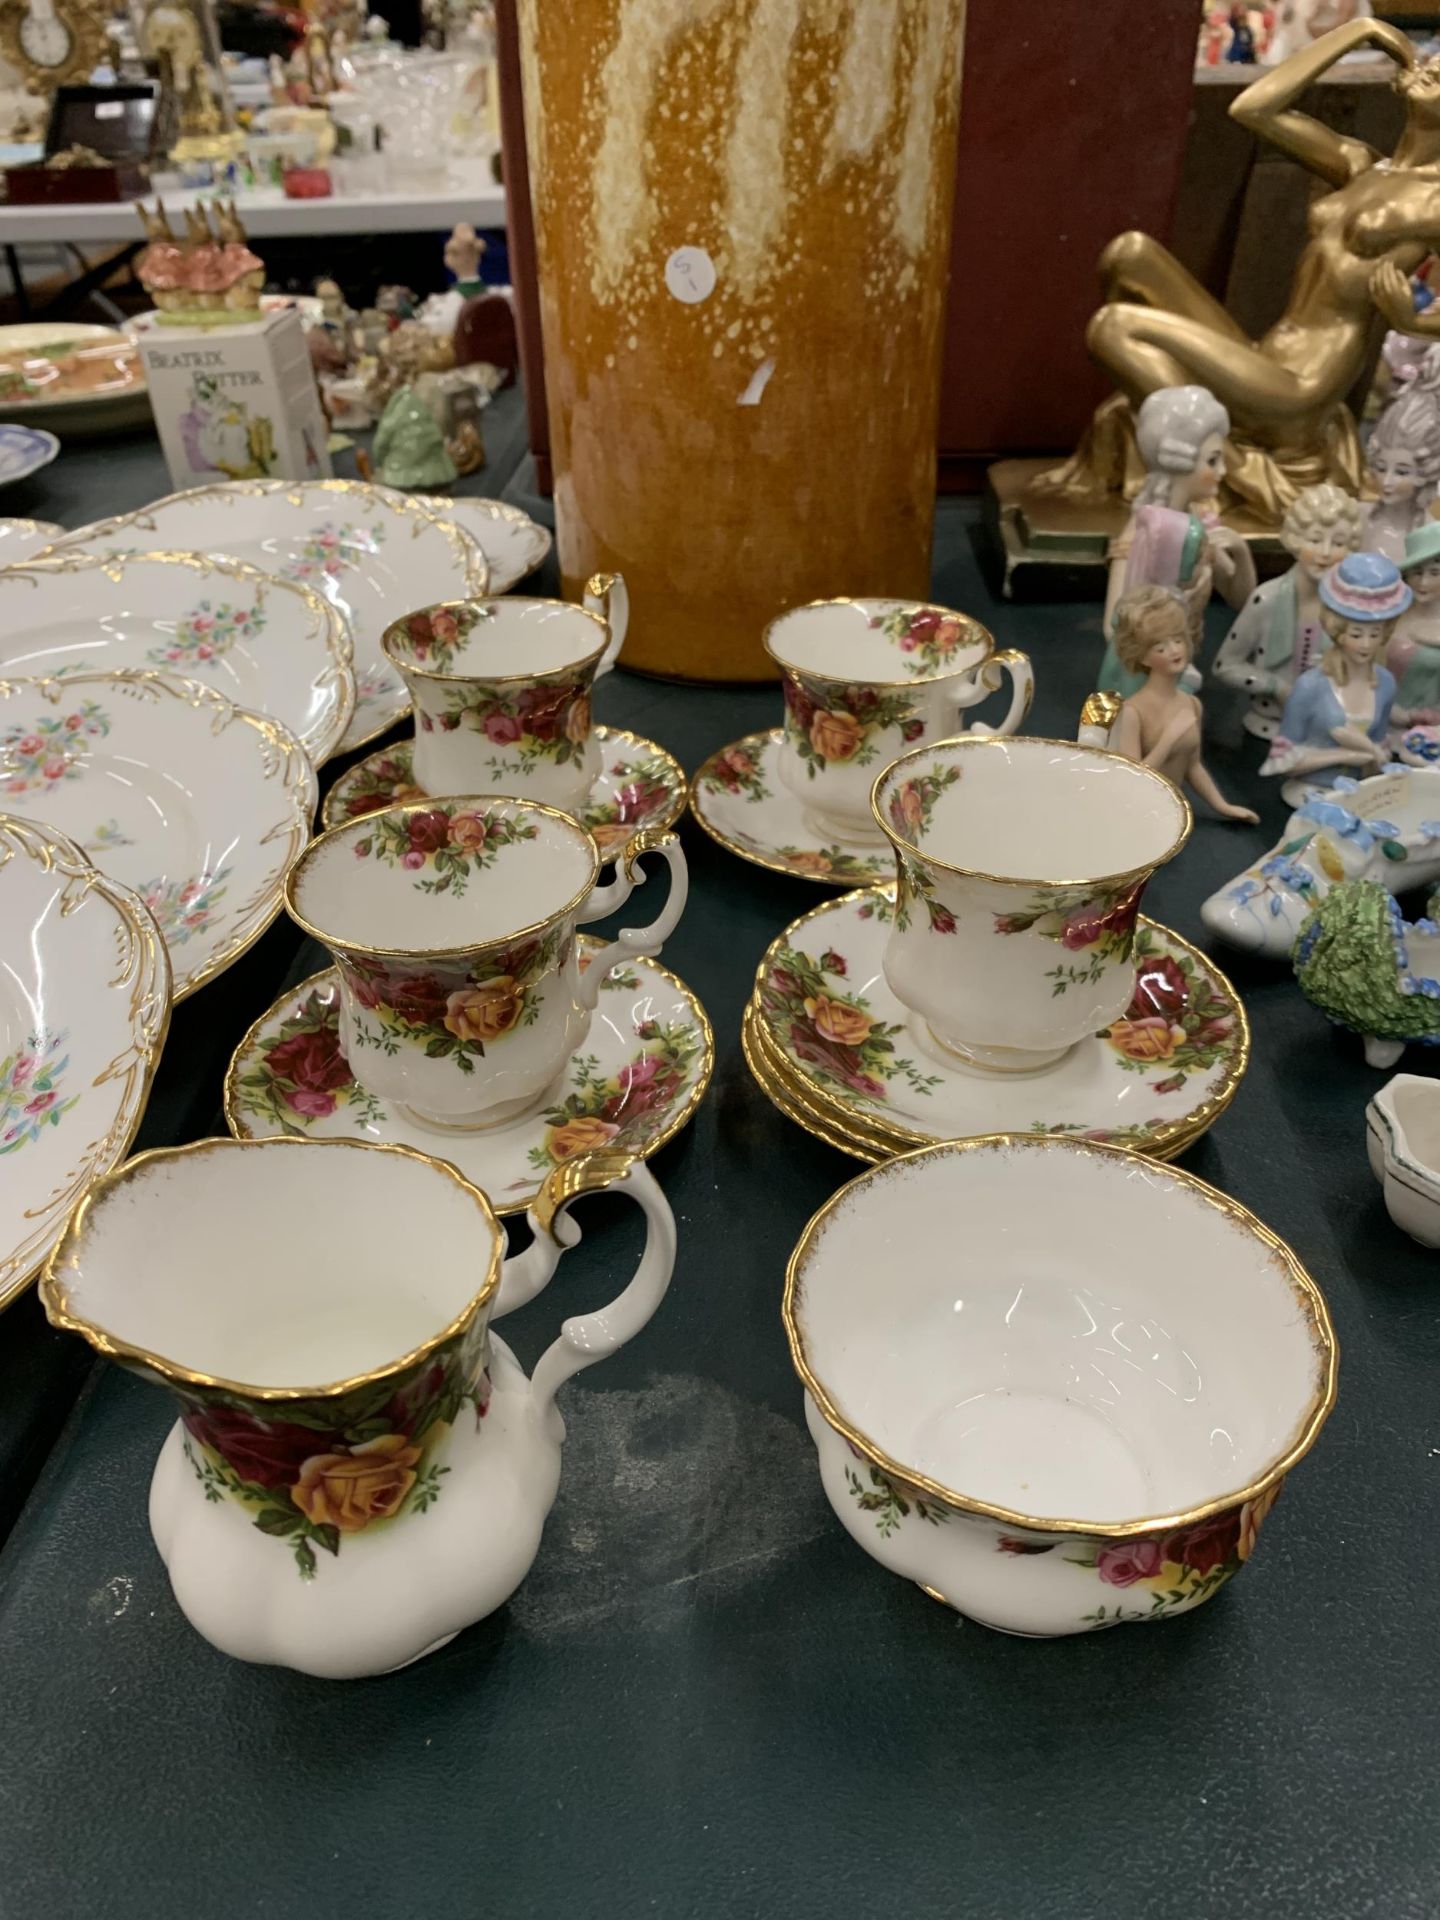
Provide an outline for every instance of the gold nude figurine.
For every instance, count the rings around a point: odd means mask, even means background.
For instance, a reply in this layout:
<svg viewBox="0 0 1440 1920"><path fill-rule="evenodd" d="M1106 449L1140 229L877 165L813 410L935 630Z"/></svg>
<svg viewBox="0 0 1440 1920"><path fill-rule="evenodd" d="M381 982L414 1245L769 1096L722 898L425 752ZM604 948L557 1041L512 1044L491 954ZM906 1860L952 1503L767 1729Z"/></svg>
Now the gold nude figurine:
<svg viewBox="0 0 1440 1920"><path fill-rule="evenodd" d="M1121 390L1101 405L1073 459L1030 483L1036 490L1086 497L1123 488L1129 495L1141 477L1134 449L1131 409L1157 389L1196 383L1209 389L1232 417L1226 476L1227 493L1276 525L1301 488L1327 481L1358 494L1364 469L1347 396L1363 371L1374 312L1401 331L1440 339L1440 319L1414 312L1408 276L1440 241L1440 59L1420 62L1407 36L1386 22L1366 17L1349 20L1246 87L1230 107L1231 116L1318 176L1333 190L1312 201L1308 216L1309 240L1297 264L1285 312L1259 341L1250 340L1226 311L1163 246L1141 232L1122 233L1102 254L1100 269L1104 301L1087 329L1087 345ZM1405 105L1404 129L1390 158L1294 109L1295 100L1342 56L1367 43L1390 55L1398 65L1392 83Z"/></svg>

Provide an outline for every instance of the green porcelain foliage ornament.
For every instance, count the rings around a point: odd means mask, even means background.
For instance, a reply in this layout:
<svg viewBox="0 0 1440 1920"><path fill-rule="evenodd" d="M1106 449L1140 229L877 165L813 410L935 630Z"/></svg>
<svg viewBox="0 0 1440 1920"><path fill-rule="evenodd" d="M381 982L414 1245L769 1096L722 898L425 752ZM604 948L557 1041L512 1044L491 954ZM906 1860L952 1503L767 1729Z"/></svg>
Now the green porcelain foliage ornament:
<svg viewBox="0 0 1440 1920"><path fill-rule="evenodd" d="M1294 968L1303 992L1330 1020L1363 1036L1370 1065L1392 1065L1407 1042L1440 1043L1440 933L1429 920L1407 925L1390 892L1373 880L1351 880L1338 885L1307 915L1293 951Z"/></svg>
<svg viewBox="0 0 1440 1920"><path fill-rule="evenodd" d="M447 451L441 429L432 412L410 387L402 387L392 395L377 426L373 446L378 480L387 486L407 490L448 487L457 477L457 470Z"/></svg>

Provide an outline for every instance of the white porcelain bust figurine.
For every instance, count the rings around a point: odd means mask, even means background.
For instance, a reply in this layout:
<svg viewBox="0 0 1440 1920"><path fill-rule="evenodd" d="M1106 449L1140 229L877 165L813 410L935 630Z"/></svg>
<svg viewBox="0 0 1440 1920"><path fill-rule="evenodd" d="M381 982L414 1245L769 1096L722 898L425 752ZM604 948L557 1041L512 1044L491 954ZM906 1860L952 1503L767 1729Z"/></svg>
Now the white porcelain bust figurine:
<svg viewBox="0 0 1440 1920"><path fill-rule="evenodd" d="M1440 522L1431 516L1407 537L1402 575L1414 598L1396 627L1385 662L1398 681L1391 723L1399 727L1440 724Z"/></svg>
<svg viewBox="0 0 1440 1920"><path fill-rule="evenodd" d="M1110 748L1198 793L1222 818L1259 824L1254 810L1228 802L1201 759L1202 709L1198 698L1182 689L1181 681L1192 659L1187 613L1182 598L1171 588L1146 585L1123 594L1116 608L1114 643L1120 663L1128 673L1145 676L1139 691L1124 700L1108 741Z"/></svg>
<svg viewBox="0 0 1440 1920"><path fill-rule="evenodd" d="M1366 450L1370 476L1378 495L1367 516L1362 545L1400 564L1405 559L1405 541L1410 532L1423 524L1440 485L1440 346L1432 347L1424 356L1415 376L1385 408L1372 431Z"/></svg>
<svg viewBox="0 0 1440 1920"><path fill-rule="evenodd" d="M1250 693L1250 705L1243 722L1248 731L1268 740L1275 735L1283 706L1298 675L1317 663L1326 645L1319 591L1320 576L1359 546L1364 510L1360 503L1335 485L1323 484L1301 490L1286 513L1280 539L1295 561L1291 569L1258 587L1242 607L1215 660L1212 672L1221 683Z"/></svg>
<svg viewBox="0 0 1440 1920"><path fill-rule="evenodd" d="M1128 695L1138 690L1141 680L1121 668L1111 640L1115 607L1122 593L1144 585L1167 586L1179 592L1189 620L1193 652L1199 650L1205 606L1216 588L1231 605L1239 605L1255 587L1254 563L1242 538L1220 525L1213 501L1224 472L1224 445L1230 422L1226 409L1207 389L1195 385L1161 389L1148 396L1136 414L1136 439L1148 475L1134 501L1128 526L1111 547L1104 621L1107 649L1098 682L1100 689Z"/></svg>

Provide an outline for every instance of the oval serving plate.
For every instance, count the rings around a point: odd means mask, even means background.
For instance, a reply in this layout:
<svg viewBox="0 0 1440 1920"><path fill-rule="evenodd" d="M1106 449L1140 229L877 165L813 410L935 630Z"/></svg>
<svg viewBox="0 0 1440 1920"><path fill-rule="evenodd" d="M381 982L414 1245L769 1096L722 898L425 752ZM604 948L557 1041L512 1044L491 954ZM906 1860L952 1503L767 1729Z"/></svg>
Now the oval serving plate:
<svg viewBox="0 0 1440 1920"><path fill-rule="evenodd" d="M172 674L133 671L0 681L0 806L58 826L107 874L136 890L156 920L170 954L175 1000L182 999L224 969L258 938L280 909L284 874L309 837L318 792L315 771L299 742L276 722L236 706L217 691Z"/></svg>
<svg viewBox="0 0 1440 1920"><path fill-rule="evenodd" d="M348 628L341 614L322 596L240 562L193 553L156 553L105 558L76 554L0 569L0 674L59 678L132 668L170 672L211 685L239 705L278 721L295 735L317 766L335 752L354 712L355 688Z"/></svg>
<svg viewBox="0 0 1440 1920"><path fill-rule="evenodd" d="M155 923L136 895L98 871L73 842L34 822L0 812L0 1308L14 1299L39 1269L86 1190L124 1157L139 1125L168 1025L171 971Z"/></svg>
<svg viewBox="0 0 1440 1920"><path fill-rule="evenodd" d="M246 480L198 488L168 496L138 511L89 524L57 541L46 556L85 552L106 555L154 550L223 554L322 593L350 621L358 699L338 751L347 752L384 732L410 709L405 684L380 650L380 637L388 624L413 609L443 599L468 599L486 594L490 575L483 551L470 536L404 495L356 481Z"/></svg>

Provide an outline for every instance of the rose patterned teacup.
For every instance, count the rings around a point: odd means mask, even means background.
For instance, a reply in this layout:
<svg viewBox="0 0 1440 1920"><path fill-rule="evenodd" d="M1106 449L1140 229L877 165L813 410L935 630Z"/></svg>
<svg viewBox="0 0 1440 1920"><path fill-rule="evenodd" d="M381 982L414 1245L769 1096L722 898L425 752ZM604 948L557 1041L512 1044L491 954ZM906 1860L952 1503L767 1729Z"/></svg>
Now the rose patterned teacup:
<svg viewBox="0 0 1440 1920"><path fill-rule="evenodd" d="M906 753L874 782L874 817L892 844L897 860L897 902L883 963L887 982L910 1010L915 1041L938 1058L1003 1071L1032 1071L1053 1065L1077 1042L1119 1020L1133 997L1132 937L1143 888L1155 869L1179 852L1191 830L1190 806L1170 780L1113 752L1030 736L1007 739L969 736Z"/></svg>
<svg viewBox="0 0 1440 1920"><path fill-rule="evenodd" d="M417 610L385 629L382 648L405 682L415 709L414 779L425 792L436 795L482 791L520 794L569 810L580 809L600 769L600 749L592 737L591 694L594 680L612 668L626 633L628 600L622 578L598 574L587 585L583 607L560 601L507 597L438 604Z"/></svg>
<svg viewBox="0 0 1440 1920"><path fill-rule="evenodd" d="M286 906L293 920L329 948L341 981L341 1045L357 1081L433 1126L471 1128L503 1124L541 1101L587 1029L604 979L616 964L635 955L655 956L683 913L688 884L684 856L673 833L641 832L632 843L621 873L606 887L596 885L601 859L593 837L571 817L543 803L488 795L413 802L346 823L312 840L286 879ZM636 859L651 850L662 853L670 867L670 895L652 925L624 931L581 971L575 929L622 906L637 883Z"/></svg>
<svg viewBox="0 0 1440 1920"><path fill-rule="evenodd" d="M1284 1479L1312 1445L1336 1397L1337 1350L1324 1296L1287 1247L1236 1202L1185 1173L1118 1148L1048 1136L1000 1134L933 1146L890 1161L848 1183L809 1223L788 1266L783 1312L826 1494L849 1533L877 1560L982 1623L1029 1635L1058 1635L1181 1613L1210 1598L1248 1559Z"/></svg>
<svg viewBox="0 0 1440 1920"><path fill-rule="evenodd" d="M40 1282L49 1319L177 1395L181 1415L159 1454L150 1489L150 1524L179 1605L199 1632L228 1655L338 1679L380 1673L419 1657L504 1602L527 1573L558 1486L564 1425L553 1401L557 1386L637 1334L662 1300L674 1262L675 1223L654 1178L628 1155L610 1149L567 1161L550 1173L529 1215L535 1241L515 1259L486 1197L443 1161L412 1150L359 1143L222 1140L141 1155L99 1182L74 1215ZM569 1321L528 1379L489 1323L536 1296L579 1234L559 1213L581 1194L609 1186L632 1196L647 1216L646 1247L629 1286L604 1312Z"/></svg>
<svg viewBox="0 0 1440 1920"><path fill-rule="evenodd" d="M996 653L990 632L966 615L922 603L877 599L843 599L810 603L782 614L767 629L763 644L782 669L785 714L779 778L803 803L808 823L824 840L874 844L882 840L869 807L874 775L911 745L953 736L964 730L963 712L999 688L1006 669L1012 681L1011 706L997 729L976 725L975 732L1013 734L1023 721L1033 696L1033 674L1028 657L1012 650Z"/></svg>

